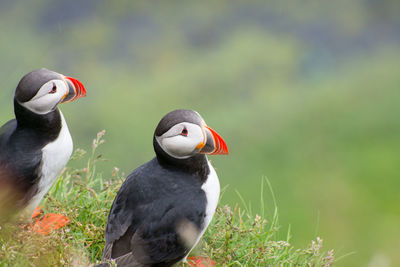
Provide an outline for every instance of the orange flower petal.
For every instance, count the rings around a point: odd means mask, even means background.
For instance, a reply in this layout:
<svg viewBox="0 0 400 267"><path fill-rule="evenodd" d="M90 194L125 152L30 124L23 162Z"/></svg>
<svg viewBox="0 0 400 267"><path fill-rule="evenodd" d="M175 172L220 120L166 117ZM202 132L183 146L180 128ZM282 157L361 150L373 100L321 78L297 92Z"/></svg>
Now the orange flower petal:
<svg viewBox="0 0 400 267"><path fill-rule="evenodd" d="M41 206L37 206L34 211L32 215L32 219L38 217L42 212L41 208L39 207Z"/></svg>
<svg viewBox="0 0 400 267"><path fill-rule="evenodd" d="M55 230L60 228L64 226L70 221L67 217L63 216L64 215L50 213L45 215L37 221L35 222L33 226L33 230L44 235L50 234L49 233L53 230Z"/></svg>
<svg viewBox="0 0 400 267"><path fill-rule="evenodd" d="M209 258L199 256L196 256L192 257L188 257L188 262L190 266L199 267L208 267L215 266L215 262Z"/></svg>

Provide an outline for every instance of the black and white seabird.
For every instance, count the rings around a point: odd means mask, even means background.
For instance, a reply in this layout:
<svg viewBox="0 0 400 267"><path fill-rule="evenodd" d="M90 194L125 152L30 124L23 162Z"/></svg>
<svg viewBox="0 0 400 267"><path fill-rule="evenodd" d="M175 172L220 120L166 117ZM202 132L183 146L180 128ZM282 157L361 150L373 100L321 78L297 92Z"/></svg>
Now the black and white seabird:
<svg viewBox="0 0 400 267"><path fill-rule="evenodd" d="M9 121L0 128L0 216L3 220L8 215L15 214L19 209L24 209L25 216L31 216L35 208L50 188L70 158L73 148L73 142L63 115L57 107L59 103L70 102L78 98L86 96L86 91L82 83L75 79L44 68L27 73L20 81L15 91L14 100L14 107L15 119Z"/></svg>
<svg viewBox="0 0 400 267"><path fill-rule="evenodd" d="M228 149L225 142L215 131L208 127L200 115L192 110L175 110L163 117L155 131L153 141L156 157L133 171L127 178L121 187L114 201L109 214L105 234L106 243L103 255L103 260L115 259L118 267L125 266L171 266L180 261L184 261L191 250L198 242L212 219L219 199L220 187L217 175L207 158L205 154L228 154Z"/></svg>

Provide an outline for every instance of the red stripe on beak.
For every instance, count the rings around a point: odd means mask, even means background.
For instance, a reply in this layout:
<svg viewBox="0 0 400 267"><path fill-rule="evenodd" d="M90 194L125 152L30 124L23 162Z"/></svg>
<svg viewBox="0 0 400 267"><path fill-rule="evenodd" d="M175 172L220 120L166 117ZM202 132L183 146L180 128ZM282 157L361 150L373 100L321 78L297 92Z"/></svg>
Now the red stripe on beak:
<svg viewBox="0 0 400 267"><path fill-rule="evenodd" d="M86 95L86 90L82 83L78 80L74 78L66 76L65 75L65 79L67 79L73 86L73 88L69 88L73 90L73 92L72 93L70 89L70 93L67 96L64 102L70 102L82 97L85 97Z"/></svg>
<svg viewBox="0 0 400 267"><path fill-rule="evenodd" d="M211 155L228 155L229 153L228 148L225 142L221 136L211 128L207 126L205 126L211 133L213 137L214 143L215 148L213 152L209 153Z"/></svg>

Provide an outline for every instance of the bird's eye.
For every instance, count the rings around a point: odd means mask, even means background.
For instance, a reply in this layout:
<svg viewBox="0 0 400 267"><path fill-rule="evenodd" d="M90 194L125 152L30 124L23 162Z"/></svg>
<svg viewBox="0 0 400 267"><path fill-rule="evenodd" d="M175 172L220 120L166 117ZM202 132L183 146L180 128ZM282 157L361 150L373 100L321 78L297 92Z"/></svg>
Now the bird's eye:
<svg viewBox="0 0 400 267"><path fill-rule="evenodd" d="M53 94L57 92L57 88L55 84L54 84L51 91L48 93Z"/></svg>
<svg viewBox="0 0 400 267"><path fill-rule="evenodd" d="M185 127L180 134L184 136L188 136L188 131Z"/></svg>

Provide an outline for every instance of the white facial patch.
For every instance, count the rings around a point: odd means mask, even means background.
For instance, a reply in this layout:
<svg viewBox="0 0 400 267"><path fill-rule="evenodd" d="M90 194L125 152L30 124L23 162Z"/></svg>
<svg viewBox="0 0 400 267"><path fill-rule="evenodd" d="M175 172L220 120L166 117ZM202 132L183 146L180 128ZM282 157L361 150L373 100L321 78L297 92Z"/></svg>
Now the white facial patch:
<svg viewBox="0 0 400 267"><path fill-rule="evenodd" d="M63 80L55 79L49 81L42 86L34 97L30 100L26 102L20 104L35 113L40 114L44 114L48 113L53 110L56 106L69 91L66 83Z"/></svg>
<svg viewBox="0 0 400 267"><path fill-rule="evenodd" d="M195 154L196 148L201 142L205 142L205 136L200 126L195 124L186 122L182 122L173 126L166 132L160 136L156 136L156 140L164 151L171 156L177 158L182 159L187 158Z"/></svg>

